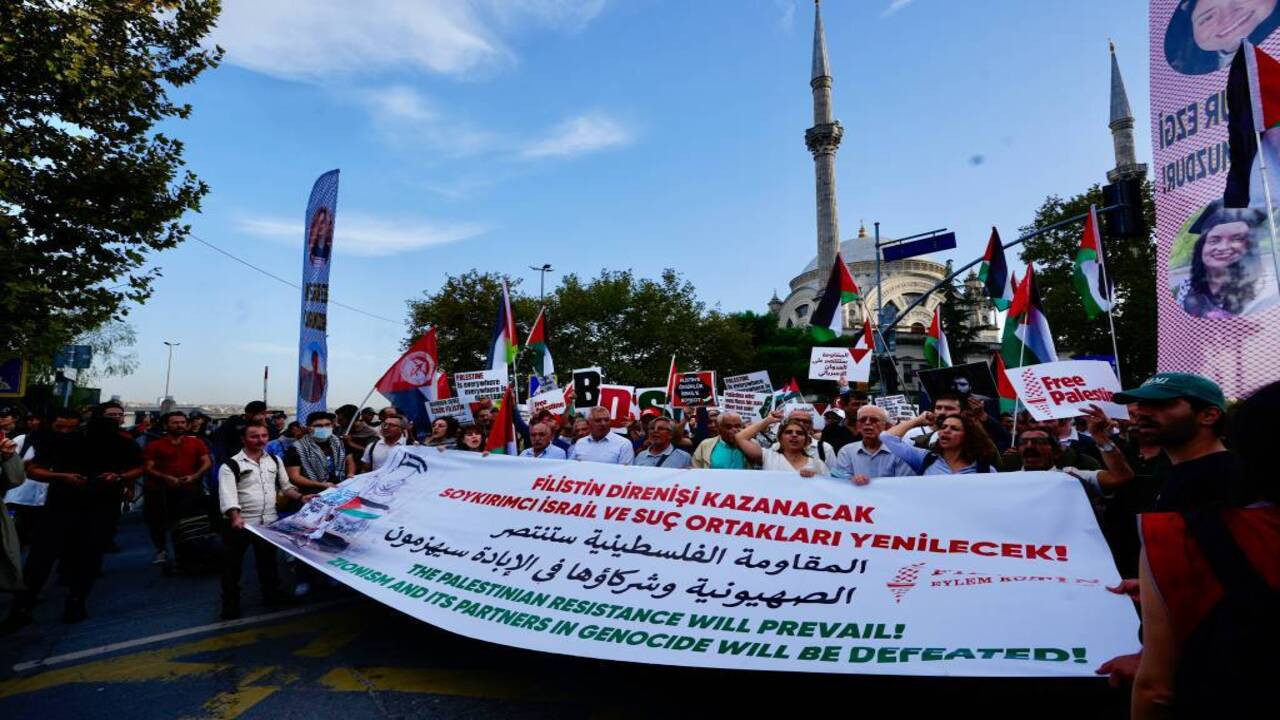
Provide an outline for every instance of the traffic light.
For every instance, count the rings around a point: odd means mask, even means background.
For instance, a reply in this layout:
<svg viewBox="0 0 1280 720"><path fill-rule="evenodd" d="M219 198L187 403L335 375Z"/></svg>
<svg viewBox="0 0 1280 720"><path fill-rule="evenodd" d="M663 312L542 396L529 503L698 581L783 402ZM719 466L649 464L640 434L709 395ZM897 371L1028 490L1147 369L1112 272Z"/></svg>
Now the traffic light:
<svg viewBox="0 0 1280 720"><path fill-rule="evenodd" d="M1145 237L1147 230L1144 214L1141 180L1134 178L1105 185L1102 189L1105 206L1124 205L1104 214L1105 234L1113 238L1124 238Z"/></svg>

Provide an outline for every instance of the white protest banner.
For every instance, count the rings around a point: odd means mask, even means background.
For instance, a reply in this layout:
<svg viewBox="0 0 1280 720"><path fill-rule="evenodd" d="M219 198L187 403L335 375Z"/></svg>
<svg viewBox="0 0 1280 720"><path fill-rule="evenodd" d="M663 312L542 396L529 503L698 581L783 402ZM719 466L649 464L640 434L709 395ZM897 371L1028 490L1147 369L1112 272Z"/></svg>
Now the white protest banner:
<svg viewBox="0 0 1280 720"><path fill-rule="evenodd" d="M564 397L564 391L559 389L554 389L537 395L530 399L528 404L530 416L546 410L558 416L563 415L567 409L567 404Z"/></svg>
<svg viewBox="0 0 1280 720"><path fill-rule="evenodd" d="M811 351L809 379L839 381L842 377L851 383L868 381L871 367L872 354L867 350L858 351L860 357L855 358L853 349L836 347L814 347Z"/></svg>
<svg viewBox="0 0 1280 720"><path fill-rule="evenodd" d="M774 390L769 375L767 371L757 371L750 373L725 377L723 380L726 390L731 390L744 392L767 393L772 394Z"/></svg>
<svg viewBox="0 0 1280 720"><path fill-rule="evenodd" d="M899 394L900 395L881 396L874 399L875 405L884 409L891 420L900 421L906 419L914 418L916 414L913 409L914 407L906 396Z"/></svg>
<svg viewBox="0 0 1280 720"><path fill-rule="evenodd" d="M716 402L715 390L716 386L714 371L707 371L698 370L677 374L676 389L676 395L673 405L677 407L698 406L714 406Z"/></svg>
<svg viewBox="0 0 1280 720"><path fill-rule="evenodd" d="M601 368L596 367L577 369L573 371L573 385L575 393L574 403L576 412L583 415L592 407L599 405L600 399L600 387L603 382L603 374Z"/></svg>
<svg viewBox="0 0 1280 720"><path fill-rule="evenodd" d="M825 426L825 421L824 417L813 404L809 403L788 402L781 406L784 419L795 412L800 411L809 413L812 419L814 429L821 431Z"/></svg>
<svg viewBox="0 0 1280 720"><path fill-rule="evenodd" d="M1007 369L1006 374L1015 391L1035 420L1042 421L1051 419L1076 417L1082 414L1081 410L1091 404L1098 405L1111 419L1129 419L1127 407L1112 401L1112 396L1122 389L1111 365L1104 361L1084 361L1076 360L1040 364Z"/></svg>
<svg viewBox="0 0 1280 720"><path fill-rule="evenodd" d="M545 460L399 447L382 468L325 491L287 519L251 530L324 573L397 610L467 637L540 651L612 660L717 668L900 675L1093 677L1095 667L1112 657L1138 651L1137 620L1130 599L1105 590L1120 580L1080 482L1064 474L1044 472L966 475L963 484L943 476L874 479L866 488L820 478L798 483L793 472L703 470L695 487L684 470Z"/></svg>
<svg viewBox="0 0 1280 720"><path fill-rule="evenodd" d="M763 419L769 415L773 406L773 392L747 392L732 390L726 390L721 399L721 406L722 412L732 412L740 415L745 425Z"/></svg>
<svg viewBox="0 0 1280 720"><path fill-rule="evenodd" d="M474 423L474 418L468 405L462 402L461 398L455 397L442 400L428 401L428 411L432 421L442 417L453 417L461 425Z"/></svg>
<svg viewBox="0 0 1280 720"><path fill-rule="evenodd" d="M475 402L486 399L493 400L501 400L508 384L508 380L503 370L484 370L478 371L456 373L453 377L457 394L464 402Z"/></svg>
<svg viewBox="0 0 1280 720"><path fill-rule="evenodd" d="M601 385L599 406L604 407L610 411L611 427L616 428L624 428L634 419L631 412L634 401L635 388L630 386L610 385Z"/></svg>

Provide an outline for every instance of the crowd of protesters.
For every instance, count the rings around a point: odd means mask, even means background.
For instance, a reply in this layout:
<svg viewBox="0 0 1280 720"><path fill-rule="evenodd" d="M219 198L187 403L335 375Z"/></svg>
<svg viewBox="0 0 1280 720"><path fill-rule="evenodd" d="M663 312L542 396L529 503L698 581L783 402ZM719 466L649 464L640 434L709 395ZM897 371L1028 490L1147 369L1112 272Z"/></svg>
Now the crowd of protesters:
<svg viewBox="0 0 1280 720"><path fill-rule="evenodd" d="M1181 714L1213 705L1215 688L1238 688L1237 698L1258 692L1278 664L1266 648L1278 638L1274 618L1280 575L1280 476L1268 466L1268 423L1280 410L1280 382L1243 401L1230 416L1221 388L1204 377L1165 372L1114 398L1128 405L1130 419L1115 421L1096 406L1081 407L1079 418L1037 423L1028 413L996 415L979 398L941 394L926 412L896 424L863 394L843 386L823 413L822 430L810 411L778 412L752 422L712 407L689 408L678 419L652 408L621 429L604 407L561 416L546 410L514 421L523 457L684 469L771 470L863 486L878 478L1022 471L1062 471L1080 480L1125 580L1110 591L1131 595L1143 616L1143 652L1110 660L1098 668L1116 687L1132 684L1135 717L1159 717L1172 706ZM298 564L293 591L281 588L275 550L244 527L268 523L356 474L381 468L399 445L416 444L447 450L484 453L497 413L486 401L465 424L444 416L419 429L391 406L378 412L349 405L294 421L256 401L215 427L205 415L173 412L125 431L121 405L107 401L86 414L62 410L45 419L0 408L0 487L9 488L1 530L0 587L17 593L5 629L24 626L56 563L67 590L64 620L81 621L104 554L113 551L120 510L141 498L157 564L169 567L181 559L179 527L204 513L219 528L224 618L239 617L242 556L252 547L265 605L293 603L320 578Z"/></svg>

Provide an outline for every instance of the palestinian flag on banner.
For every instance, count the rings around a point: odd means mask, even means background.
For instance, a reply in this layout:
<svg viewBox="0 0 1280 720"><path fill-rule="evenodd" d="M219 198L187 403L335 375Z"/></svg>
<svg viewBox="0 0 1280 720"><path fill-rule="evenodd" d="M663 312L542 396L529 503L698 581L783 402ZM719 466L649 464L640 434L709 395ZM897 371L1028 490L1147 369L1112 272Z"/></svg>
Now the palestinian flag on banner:
<svg viewBox="0 0 1280 720"><path fill-rule="evenodd" d="M1266 132L1280 124L1280 62L1259 49L1248 41L1243 40L1230 67L1226 87L1228 114L1229 166L1223 204L1228 208L1244 208L1252 206L1251 197L1255 194L1261 195L1261 188L1255 193L1250 186L1260 145L1259 134Z"/></svg>
<svg viewBox="0 0 1280 720"><path fill-rule="evenodd" d="M992 371L996 381L1000 413L1015 413L1018 402L1016 392L1005 373L1006 367L1000 353L994 353L992 361Z"/></svg>
<svg viewBox="0 0 1280 720"><path fill-rule="evenodd" d="M511 385L508 385L495 415L490 433L485 444L485 450L493 454L502 454L513 456L517 455L516 435L514 427L514 417L513 413L517 412Z"/></svg>
<svg viewBox="0 0 1280 720"><path fill-rule="evenodd" d="M1005 324L1013 324L1014 330L1008 345L1002 346L1001 353L1010 367L1016 367L1057 361L1057 354L1050 328L1040 299L1033 268L1029 263L1026 273L1010 306Z"/></svg>
<svg viewBox="0 0 1280 720"><path fill-rule="evenodd" d="M940 311L940 306L936 306L930 327L924 343L923 351L926 362L933 368L944 368L953 366L946 336L941 324Z"/></svg>
<svg viewBox="0 0 1280 720"><path fill-rule="evenodd" d="M503 370L504 374L508 371L509 365L514 362L518 348L518 341L513 314L511 308L507 284L504 279L498 312L492 337L488 360L490 370Z"/></svg>
<svg viewBox="0 0 1280 720"><path fill-rule="evenodd" d="M525 346L533 350L538 354L538 358L535 362L535 372L542 381L538 385L543 388L554 385L554 375L555 371L551 354L547 344L545 321L545 308L541 308L533 325Z"/></svg>
<svg viewBox="0 0 1280 720"><path fill-rule="evenodd" d="M1101 313L1109 312L1112 306L1110 288L1106 286L1105 264L1102 252L1102 245L1095 205L1091 204L1085 223L1080 245L1075 260L1073 282L1084 303L1087 318L1092 320Z"/></svg>
<svg viewBox="0 0 1280 720"><path fill-rule="evenodd" d="M1007 310L1013 296L1013 290L1002 244L997 229L993 226L991 235L977 276L984 284L985 293L998 310Z"/></svg>
<svg viewBox="0 0 1280 720"><path fill-rule="evenodd" d="M840 254L837 252L827 285L810 319L810 331L814 338L821 342L831 340L841 335L843 327L843 314L840 309L844 304L860 300L860 293Z"/></svg>
<svg viewBox="0 0 1280 720"><path fill-rule="evenodd" d="M367 500L357 496L347 502L341 505L336 508L337 512L353 517L363 519L376 519L382 516L380 512L372 512L373 510L384 511L388 510L389 506Z"/></svg>

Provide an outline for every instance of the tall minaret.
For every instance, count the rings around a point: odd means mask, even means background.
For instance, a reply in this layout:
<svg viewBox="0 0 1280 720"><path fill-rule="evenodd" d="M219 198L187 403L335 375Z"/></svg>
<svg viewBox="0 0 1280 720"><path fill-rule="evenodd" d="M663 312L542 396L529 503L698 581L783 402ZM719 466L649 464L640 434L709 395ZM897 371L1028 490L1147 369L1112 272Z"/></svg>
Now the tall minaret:
<svg viewBox="0 0 1280 720"><path fill-rule="evenodd" d="M1115 161L1116 167L1106 173L1108 181L1113 183L1122 180L1146 176L1147 168L1146 164L1139 164L1136 159L1133 129L1134 121L1115 53L1114 43L1110 43L1111 80L1110 93L1110 120L1109 124L1113 137Z"/></svg>
<svg viewBox="0 0 1280 720"><path fill-rule="evenodd" d="M815 164L817 220L817 266L820 284L825 283L839 248L840 241L835 178L835 155L843 134L843 128L833 117L831 102L832 79L829 68L823 27L820 12L820 0L815 0L815 21L811 84L814 108L814 125L805 132L806 145L813 155Z"/></svg>

